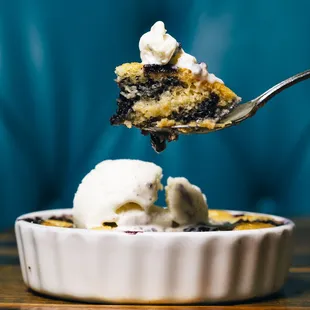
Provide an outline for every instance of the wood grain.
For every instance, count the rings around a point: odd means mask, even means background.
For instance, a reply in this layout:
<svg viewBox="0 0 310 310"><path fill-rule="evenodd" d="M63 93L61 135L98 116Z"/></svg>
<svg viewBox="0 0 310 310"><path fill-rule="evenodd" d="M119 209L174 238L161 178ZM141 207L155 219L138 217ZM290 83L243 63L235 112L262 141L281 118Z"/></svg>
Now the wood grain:
<svg viewBox="0 0 310 310"><path fill-rule="evenodd" d="M0 306L17 306L28 305L71 306L77 303L50 298L38 294L26 289L22 281L19 266L12 266L8 265L6 266L0 266L0 281L1 285L0 296ZM267 307L274 307L279 306L286 307L291 306L298 307L310 307L310 272L291 272L287 282L282 291L274 296L257 301L253 301L240 304L238 306L246 307L259 306L264 308ZM152 306L152 309L169 309L172 307L165 308ZM130 307L127 309L136 309ZM80 304L81 308L84 304ZM121 307L125 309L125 305Z"/></svg>
<svg viewBox="0 0 310 310"><path fill-rule="evenodd" d="M47 310L64 309L62 310L77 309L126 309L130 310L137 309L153 310L156 309L168 310L177 309L183 310L200 309L233 309L248 310L249 308L258 310L265 309L275 310L286 309L292 310L303 309L310 309L310 218L295 220L297 226L295 238L294 256L288 279L283 289L278 293L270 297L258 300L254 300L243 303L220 305L215 306L211 305L158 306L142 305L138 306L132 305L93 305L60 300L40 295L28 290L23 283L20 270L19 263L14 234L12 231L0 234L0 310L9 309L26 309Z"/></svg>

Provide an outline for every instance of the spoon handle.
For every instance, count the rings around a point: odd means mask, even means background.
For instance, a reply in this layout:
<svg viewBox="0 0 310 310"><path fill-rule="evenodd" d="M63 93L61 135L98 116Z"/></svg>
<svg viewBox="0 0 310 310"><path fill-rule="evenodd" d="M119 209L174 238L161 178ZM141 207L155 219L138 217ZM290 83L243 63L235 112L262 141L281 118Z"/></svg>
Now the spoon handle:
<svg viewBox="0 0 310 310"><path fill-rule="evenodd" d="M256 98L256 99L252 100L253 104L254 102L257 109L261 107L268 101L273 97L284 90L285 89L297 83L307 79L310 78L310 69L305 71L297 74L279 83L268 90L261 95Z"/></svg>

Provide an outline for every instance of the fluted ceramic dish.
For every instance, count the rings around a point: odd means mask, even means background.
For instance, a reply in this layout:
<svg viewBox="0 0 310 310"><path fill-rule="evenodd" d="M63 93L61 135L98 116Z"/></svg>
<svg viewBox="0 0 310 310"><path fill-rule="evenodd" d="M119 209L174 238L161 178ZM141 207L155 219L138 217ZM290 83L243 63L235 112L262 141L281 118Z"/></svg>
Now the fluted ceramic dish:
<svg viewBox="0 0 310 310"><path fill-rule="evenodd" d="M284 218L273 216L275 220L282 221L286 224L277 227L251 230L203 232L150 232L133 235L117 232L53 227L34 224L19 219L39 216L43 218L71 214L71 209L63 209L29 213L17 219L15 226L22 275L26 286L37 292L60 298L99 303L132 303L171 304L234 302L268 295L278 291L284 284L290 265L292 250L292 236L294 228L293 222Z"/></svg>

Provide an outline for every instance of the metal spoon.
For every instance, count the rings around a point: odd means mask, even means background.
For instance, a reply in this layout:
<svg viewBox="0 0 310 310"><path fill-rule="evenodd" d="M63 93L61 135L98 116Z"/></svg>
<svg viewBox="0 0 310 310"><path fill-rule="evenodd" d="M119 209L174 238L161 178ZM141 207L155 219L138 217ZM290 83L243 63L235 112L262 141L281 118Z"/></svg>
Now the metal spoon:
<svg viewBox="0 0 310 310"><path fill-rule="evenodd" d="M223 129L239 124L248 118L254 116L259 108L263 107L268 101L276 95L281 92L285 89L297 83L310 78L310 69L305 71L297 74L285 80L274 86L256 98L248 102L239 105L235 108L227 115L221 120L217 123L213 129L210 129L197 126L181 125L174 126L161 128L157 127L143 128L143 131L147 132L156 136L162 135L162 139L169 136L171 137L176 137L180 134L205 134ZM174 140L173 138L169 140Z"/></svg>

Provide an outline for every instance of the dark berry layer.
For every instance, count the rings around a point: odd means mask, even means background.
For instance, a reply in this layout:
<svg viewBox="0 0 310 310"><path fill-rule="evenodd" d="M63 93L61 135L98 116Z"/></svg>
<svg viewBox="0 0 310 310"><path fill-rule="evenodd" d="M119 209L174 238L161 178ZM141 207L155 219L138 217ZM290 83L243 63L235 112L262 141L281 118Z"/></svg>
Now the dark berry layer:
<svg viewBox="0 0 310 310"><path fill-rule="evenodd" d="M153 73L173 73L177 72L177 70L174 66L170 65L163 65L151 64L147 64L143 66L144 72L147 75Z"/></svg>
<svg viewBox="0 0 310 310"><path fill-rule="evenodd" d="M168 76L159 80L155 80L150 78L144 83L138 83L134 84L127 78L118 83L120 90L120 94L117 100L117 106L118 106L116 114L111 117L110 121L112 125L117 125L122 123L126 120L128 120L129 116L132 111L132 107L134 103L141 99L146 100L152 99L153 100L159 100L161 95L165 92L171 88L179 86L186 87L186 85L182 82L175 76ZM138 94L137 94L132 98L128 99L121 93L128 93L127 88L131 89L135 88Z"/></svg>
<svg viewBox="0 0 310 310"><path fill-rule="evenodd" d="M124 96L120 94L118 99L117 100L117 106L118 106L116 114L113 115L110 119L111 126L112 125L117 125L121 124L126 120L127 120L129 115L132 111L132 106L133 106L135 101L132 99L128 99L124 97Z"/></svg>
<svg viewBox="0 0 310 310"><path fill-rule="evenodd" d="M37 224L41 224L43 221L44 220L40 217L35 217L31 218L25 218L21 219L21 220L31 223Z"/></svg>
<svg viewBox="0 0 310 310"><path fill-rule="evenodd" d="M211 118L215 118L219 116L218 114L217 116L217 109L218 111L217 105L219 101L219 97L216 93L211 93L209 98L202 102L195 108L188 111L188 110L181 108L180 108L178 112L173 112L170 118L179 122L183 123L187 123L201 119Z"/></svg>
<svg viewBox="0 0 310 310"><path fill-rule="evenodd" d="M198 225L194 225L187 227L182 231L187 232L203 232L218 231L220 230L219 227L207 225L208 224L200 224Z"/></svg>
<svg viewBox="0 0 310 310"><path fill-rule="evenodd" d="M244 224L251 223L259 223L270 224L274 226L280 226L284 224L282 222L278 222L273 220L264 220L266 219L261 220L259 219L252 221L241 219L237 221L234 225Z"/></svg>
<svg viewBox="0 0 310 310"><path fill-rule="evenodd" d="M150 99L159 100L161 95L165 92L171 88L179 86L182 87L186 87L186 85L176 77L172 76L167 76L169 77L166 77L161 80L154 80L150 78L146 83L136 85L137 89L141 94L141 97L138 97L138 99L142 98L143 99Z"/></svg>
<svg viewBox="0 0 310 310"><path fill-rule="evenodd" d="M51 220L55 220L62 221L70 223L73 223L73 220L71 216L63 215L61 216L52 216L48 219Z"/></svg>

